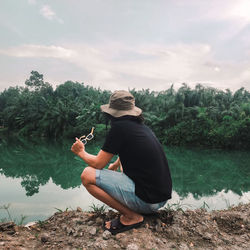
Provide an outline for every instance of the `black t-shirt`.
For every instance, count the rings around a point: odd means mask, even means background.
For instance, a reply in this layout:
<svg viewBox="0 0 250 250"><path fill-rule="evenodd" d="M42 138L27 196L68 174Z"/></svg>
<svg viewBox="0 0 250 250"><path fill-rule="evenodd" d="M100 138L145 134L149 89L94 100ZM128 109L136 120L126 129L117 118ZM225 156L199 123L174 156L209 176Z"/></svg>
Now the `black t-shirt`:
<svg viewBox="0 0 250 250"><path fill-rule="evenodd" d="M110 153L119 155L121 163L122 164L124 173L134 181L135 185L135 193L139 198L148 203L158 203L170 199L172 190L172 182L167 160L162 147L160 143L152 131L145 125L133 120L126 119L122 120L112 121L110 130L103 145L102 150Z"/></svg>

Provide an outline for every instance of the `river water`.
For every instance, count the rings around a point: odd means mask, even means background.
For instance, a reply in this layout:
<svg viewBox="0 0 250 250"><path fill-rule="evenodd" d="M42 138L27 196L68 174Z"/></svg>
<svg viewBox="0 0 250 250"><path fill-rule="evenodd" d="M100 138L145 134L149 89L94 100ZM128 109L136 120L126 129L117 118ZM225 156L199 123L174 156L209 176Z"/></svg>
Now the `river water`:
<svg viewBox="0 0 250 250"><path fill-rule="evenodd" d="M37 139L28 140L16 138L0 141L0 222L5 218L9 218L8 211L2 207L9 205L8 210L12 218L19 221L22 215L26 216L25 222L45 219L58 210L74 209L78 206L85 210L90 210L91 205L101 206L102 203L91 197L81 184L80 175L86 165L83 161L74 155L70 150L72 142L68 140L58 141L49 141ZM250 202L250 154L246 151L231 151L208 149L187 148L173 147L164 147L168 159L173 181L173 191L172 198L167 204L168 207L186 209L192 209L204 207L209 210L218 209L224 209L236 204ZM100 149L101 143L91 141L86 146L86 150L90 153L96 154Z"/></svg>

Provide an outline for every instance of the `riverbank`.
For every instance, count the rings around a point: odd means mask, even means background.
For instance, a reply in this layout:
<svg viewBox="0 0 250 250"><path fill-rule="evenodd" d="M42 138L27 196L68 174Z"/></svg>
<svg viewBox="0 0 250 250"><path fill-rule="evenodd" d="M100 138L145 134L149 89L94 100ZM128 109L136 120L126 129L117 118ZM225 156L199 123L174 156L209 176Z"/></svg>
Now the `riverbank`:
<svg viewBox="0 0 250 250"><path fill-rule="evenodd" d="M103 222L117 216L117 213L111 211L103 213L99 212L83 212L80 207L74 211L57 212L47 220L33 224L22 226L18 226L11 222L5 223L0 223L0 249L109 249L128 249L132 250L141 249L223 249L250 249L250 203L230 208L226 210L208 212L202 209L182 211L162 210L158 214L146 217L143 227L112 236L109 232L102 229Z"/></svg>

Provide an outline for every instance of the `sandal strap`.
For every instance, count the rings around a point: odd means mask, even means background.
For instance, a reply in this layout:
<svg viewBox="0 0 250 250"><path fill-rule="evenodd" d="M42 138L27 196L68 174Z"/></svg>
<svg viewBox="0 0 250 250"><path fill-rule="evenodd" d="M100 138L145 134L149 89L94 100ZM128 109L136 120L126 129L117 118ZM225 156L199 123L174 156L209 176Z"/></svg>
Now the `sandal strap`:
<svg viewBox="0 0 250 250"><path fill-rule="evenodd" d="M120 217L119 217L117 218L116 218L112 220L111 221L111 227L109 228L115 229L119 229L125 227L125 225L123 225L120 221Z"/></svg>

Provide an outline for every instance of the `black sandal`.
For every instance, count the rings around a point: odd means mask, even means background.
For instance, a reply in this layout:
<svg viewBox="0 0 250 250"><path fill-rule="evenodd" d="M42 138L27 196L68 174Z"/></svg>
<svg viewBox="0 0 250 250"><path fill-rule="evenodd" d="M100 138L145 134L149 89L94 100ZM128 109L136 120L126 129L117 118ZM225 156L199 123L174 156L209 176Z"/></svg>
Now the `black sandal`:
<svg viewBox="0 0 250 250"><path fill-rule="evenodd" d="M107 228L104 222L104 230L107 230L111 232L113 236L114 235L134 228L137 228L143 224L144 222L144 218L142 222L137 223L130 225L125 225L120 222L120 217L119 217L117 218L116 218L112 220L111 219L111 224L110 228Z"/></svg>

